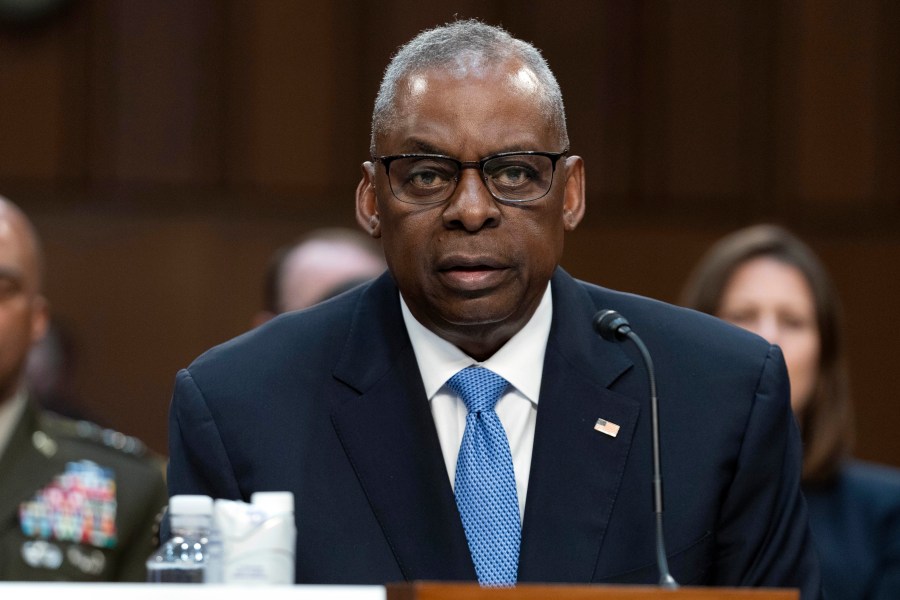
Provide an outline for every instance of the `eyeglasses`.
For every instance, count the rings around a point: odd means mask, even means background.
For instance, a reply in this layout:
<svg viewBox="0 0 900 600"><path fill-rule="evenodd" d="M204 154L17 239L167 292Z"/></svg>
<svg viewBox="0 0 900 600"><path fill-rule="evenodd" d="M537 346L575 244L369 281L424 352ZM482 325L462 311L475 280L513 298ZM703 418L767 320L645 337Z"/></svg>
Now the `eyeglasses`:
<svg viewBox="0 0 900 600"><path fill-rule="evenodd" d="M560 153L534 151L501 153L486 157L478 161L461 161L444 155L426 154L404 154L376 157L372 159L383 164L394 196L402 202L420 205L432 204L446 201L454 194L462 169L473 168L478 169L487 188L494 198L502 202L515 203L530 202L543 197L549 192L558 160L568 153L568 148Z"/></svg>

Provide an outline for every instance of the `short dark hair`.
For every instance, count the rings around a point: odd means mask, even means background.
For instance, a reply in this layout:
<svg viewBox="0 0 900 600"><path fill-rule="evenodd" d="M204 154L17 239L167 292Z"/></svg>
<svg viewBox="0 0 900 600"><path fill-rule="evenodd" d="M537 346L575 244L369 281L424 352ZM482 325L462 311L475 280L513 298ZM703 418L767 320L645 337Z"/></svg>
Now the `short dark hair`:
<svg viewBox="0 0 900 600"><path fill-rule="evenodd" d="M374 105L370 146L370 153L375 154L376 139L390 124L395 117L396 104L395 97L398 82L411 74L434 68L449 67L460 72L467 72L473 62L499 63L509 59L519 59L533 72L540 87L539 98L547 120L555 127L560 137L560 143L565 147L569 145L563 99L559 84L540 51L530 43L515 38L501 27L489 25L476 19L463 19L423 31L400 48L386 67Z"/></svg>
<svg viewBox="0 0 900 600"><path fill-rule="evenodd" d="M823 264L812 250L796 236L779 226L763 224L739 230L725 237L712 246L694 269L682 293L680 304L714 315L719 312L724 291L738 267L753 259L762 257L771 258L796 268L807 281L813 296L820 342L819 373L813 395L799 417L804 442L803 483L822 483L834 478L842 459L849 454L853 443L853 416L843 341L841 305L837 292Z"/></svg>

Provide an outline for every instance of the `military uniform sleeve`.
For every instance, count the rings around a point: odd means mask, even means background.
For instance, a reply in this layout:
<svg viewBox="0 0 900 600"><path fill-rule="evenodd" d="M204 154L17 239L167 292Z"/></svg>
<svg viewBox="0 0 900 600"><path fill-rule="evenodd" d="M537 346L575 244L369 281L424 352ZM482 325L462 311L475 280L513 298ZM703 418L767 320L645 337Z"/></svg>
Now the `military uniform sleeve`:
<svg viewBox="0 0 900 600"><path fill-rule="evenodd" d="M159 515L166 507L168 498L162 464L157 464L154 459L153 468L148 471L142 482L136 482L127 488L121 488L119 495L121 503L129 503L135 506L131 513L137 524L133 537L124 543L119 570L115 577L115 581L134 582L146 581L146 560L155 548L154 537L155 523Z"/></svg>
<svg viewBox="0 0 900 600"><path fill-rule="evenodd" d="M737 461L734 479L724 499L716 539L717 547L716 582L737 582L741 586L764 587L799 587L802 600L815 600L821 597L819 567L809 532L807 510L800 488L802 452L798 427L791 411L788 377L780 349L772 345L761 373Z"/></svg>
<svg viewBox="0 0 900 600"><path fill-rule="evenodd" d="M176 377L176 383L169 414L169 449L168 488L170 496L178 494L202 494L217 498L241 498L239 487L233 473L233 469L217 425L211 413L206 400L188 370L181 370Z"/></svg>

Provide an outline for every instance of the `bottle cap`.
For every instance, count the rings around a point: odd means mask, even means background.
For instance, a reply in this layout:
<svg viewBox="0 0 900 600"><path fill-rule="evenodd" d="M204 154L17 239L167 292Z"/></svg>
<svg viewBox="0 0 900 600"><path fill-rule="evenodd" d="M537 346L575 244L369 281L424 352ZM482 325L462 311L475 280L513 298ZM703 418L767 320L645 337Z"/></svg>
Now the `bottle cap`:
<svg viewBox="0 0 900 600"><path fill-rule="evenodd" d="M213 501L211 497L203 495L175 495L170 498L169 503L169 512L173 515L212 515L213 509Z"/></svg>
<svg viewBox="0 0 900 600"><path fill-rule="evenodd" d="M273 515L289 513L293 513L294 509L294 497L292 492L254 492L251 496L251 502L254 506L268 515Z"/></svg>

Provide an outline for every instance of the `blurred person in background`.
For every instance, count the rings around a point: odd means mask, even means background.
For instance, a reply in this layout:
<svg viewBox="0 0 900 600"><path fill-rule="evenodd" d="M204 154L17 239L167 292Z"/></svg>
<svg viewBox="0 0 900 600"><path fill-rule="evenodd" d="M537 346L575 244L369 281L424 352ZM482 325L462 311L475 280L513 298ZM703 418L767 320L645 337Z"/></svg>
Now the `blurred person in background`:
<svg viewBox="0 0 900 600"><path fill-rule="evenodd" d="M376 277L386 269L386 263L380 247L373 239L360 231L341 228L325 228L312 231L296 242L278 250L271 258L265 274L263 296L264 309L254 317L254 325L259 325L282 313L306 308Z"/></svg>
<svg viewBox="0 0 900 600"><path fill-rule="evenodd" d="M42 294L42 254L37 234L26 216L13 204L0 196L0 580L33 581L142 581L146 578L144 562L151 551L155 518L168 500L161 461L134 438L87 422L65 418L41 407L28 389L25 374L30 348L44 336L48 325L48 305Z"/></svg>
<svg viewBox="0 0 900 600"><path fill-rule="evenodd" d="M58 320L50 316L44 336L32 346L27 359L25 378L25 384L33 400L43 408L70 419L87 420L100 423L98 417L80 401L75 391L75 368L76 352L75 341L68 328Z"/></svg>
<svg viewBox="0 0 900 600"><path fill-rule="evenodd" d="M736 231L716 243L696 266L682 294L681 304L716 316L751 331L782 347L791 383L791 404L801 428L804 445L803 487L809 506L810 526L820 554L825 597L847 600L860 599L874 600L900 597L900 470L850 459L854 424L844 349L840 300L825 268L810 248L792 234L779 226L759 225Z"/></svg>

